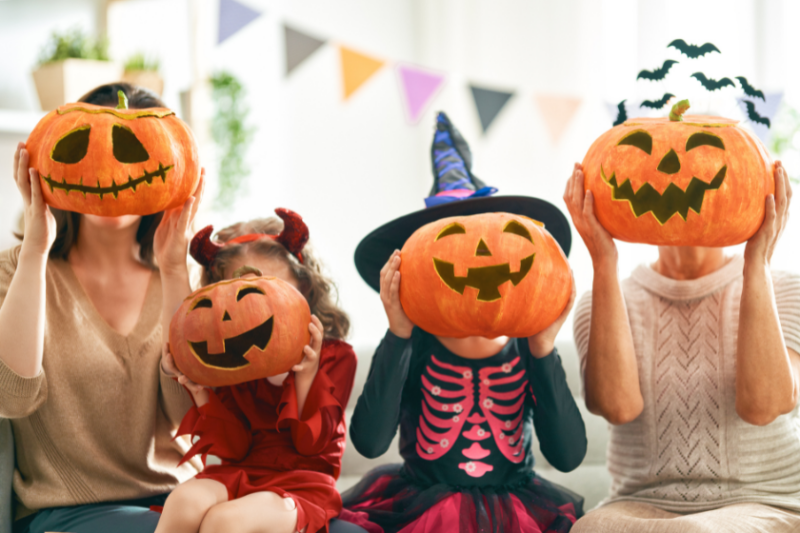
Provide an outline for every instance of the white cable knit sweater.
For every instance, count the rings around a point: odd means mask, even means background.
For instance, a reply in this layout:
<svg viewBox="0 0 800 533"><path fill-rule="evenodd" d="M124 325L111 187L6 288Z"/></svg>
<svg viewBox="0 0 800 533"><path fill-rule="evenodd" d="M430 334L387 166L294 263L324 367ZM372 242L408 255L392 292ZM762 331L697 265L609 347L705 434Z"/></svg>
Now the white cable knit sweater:
<svg viewBox="0 0 800 533"><path fill-rule="evenodd" d="M622 283L637 359L644 409L638 419L621 426L612 426L607 455L608 467L613 479L610 496L603 503L622 500L639 501L673 512L700 512L739 502L763 503L800 511L800 412L799 408L764 427L753 426L740 419L735 410L735 366L739 312L743 278L743 258L737 256L721 269L697 280L677 281L662 276L647 266L640 266ZM800 353L800 276L774 271L773 280L780 321L787 347ZM574 334L583 370L588 349L591 309L591 292L581 297L574 318Z"/></svg>

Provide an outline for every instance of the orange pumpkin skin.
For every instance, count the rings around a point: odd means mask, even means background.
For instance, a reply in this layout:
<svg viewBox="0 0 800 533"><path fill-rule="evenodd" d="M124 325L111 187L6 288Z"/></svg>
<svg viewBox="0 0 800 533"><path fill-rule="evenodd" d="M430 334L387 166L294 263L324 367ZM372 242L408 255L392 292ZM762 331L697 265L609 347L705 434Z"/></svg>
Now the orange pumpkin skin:
<svg viewBox="0 0 800 533"><path fill-rule="evenodd" d="M309 342L310 310L305 298L291 285L275 277L249 277L222 281L199 289L186 298L171 320L169 335L170 350L178 369L194 382L208 386L221 386L237 384L280 374L288 371L303 359L303 349ZM263 328L271 328L270 335L263 335ZM255 335L257 328L262 328L262 334Z"/></svg>
<svg viewBox="0 0 800 533"><path fill-rule="evenodd" d="M624 241L657 245L718 247L738 244L747 240L760 228L764 217L766 196L774 193L773 163L762 143L752 134L738 126L736 121L719 117L689 115L674 123L665 118L642 118L632 119L605 132L591 146L583 162L586 190L592 190L595 199L594 210L597 218L613 237ZM678 196L685 191L694 178L710 185L725 166L724 178L718 188L705 190L699 212L693 208L687 209L685 221L679 211L663 222L658 220L652 211L642 212L637 218L632 202L612 198L616 191L609 182L614 175L619 186L628 180L636 194L647 183L662 195L672 183L679 188ZM619 143L640 130L651 136L652 147L650 156L640 147ZM677 173L658 170L671 149L681 165ZM719 140L721 145L698 144L698 139ZM662 219L671 211L665 209Z"/></svg>
<svg viewBox="0 0 800 533"><path fill-rule="evenodd" d="M526 337L538 333L553 323L567 305L572 291L572 279L567 259L553 237L538 223L525 217L507 213L487 213L475 215L445 218L422 226L407 240L401 251L401 267L400 302L409 319L417 326L434 335L460 338L471 336L494 338L499 336ZM448 267L442 263L453 264L453 277L447 274ZM495 279L490 284L483 283L482 278ZM466 286L458 287L459 280ZM459 224L463 230L454 229ZM532 262L526 267L525 260ZM527 233L531 240L521 234Z"/></svg>
<svg viewBox="0 0 800 533"><path fill-rule="evenodd" d="M81 103L72 103L60 107L46 115L32 131L25 146L31 155L30 166L39 172L45 202L59 209L102 216L147 215L182 205L195 190L200 176L198 149L191 129L171 111L164 108L132 109L118 109ZM58 149L57 144L63 139L74 144L72 149ZM88 143L76 141L82 135L88 135Z"/></svg>

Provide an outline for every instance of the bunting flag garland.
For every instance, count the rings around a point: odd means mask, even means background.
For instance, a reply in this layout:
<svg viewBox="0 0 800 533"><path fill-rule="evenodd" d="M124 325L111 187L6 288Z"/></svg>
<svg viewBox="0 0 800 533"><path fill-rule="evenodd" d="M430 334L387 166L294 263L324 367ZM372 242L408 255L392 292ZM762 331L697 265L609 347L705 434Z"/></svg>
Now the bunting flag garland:
<svg viewBox="0 0 800 533"><path fill-rule="evenodd" d="M535 95L535 99L542 117L549 132L553 143L557 144L577 111L581 103L580 99L575 97L551 95Z"/></svg>
<svg viewBox="0 0 800 533"><path fill-rule="evenodd" d="M285 24L283 25L285 46L286 74L288 76L303 62L327 42L302 32Z"/></svg>
<svg viewBox="0 0 800 533"><path fill-rule="evenodd" d="M262 13L251 8L235 0L220 0L219 9L218 44L221 44L249 24L261 16Z"/></svg>
<svg viewBox="0 0 800 533"><path fill-rule="evenodd" d="M413 124L417 123L426 107L443 85L445 78L444 74L408 64L400 64L396 68L405 102L408 119Z"/></svg>
<svg viewBox="0 0 800 533"><path fill-rule="evenodd" d="M385 62L381 60L362 54L344 46L339 46L341 61L343 78L344 100L346 100L357 90L383 66Z"/></svg>
<svg viewBox="0 0 800 533"><path fill-rule="evenodd" d="M484 134L514 94L514 92L506 92L478 87L474 85L470 85L471 91L481 124L482 130Z"/></svg>
<svg viewBox="0 0 800 533"><path fill-rule="evenodd" d="M763 143L767 143L769 136L770 128L763 124L748 119L748 114L745 101L749 101L753 103L756 111L759 115L773 121L783 97L783 92L777 93L765 93L765 100L761 100L760 98L738 97L737 100L747 121L755 133Z"/></svg>

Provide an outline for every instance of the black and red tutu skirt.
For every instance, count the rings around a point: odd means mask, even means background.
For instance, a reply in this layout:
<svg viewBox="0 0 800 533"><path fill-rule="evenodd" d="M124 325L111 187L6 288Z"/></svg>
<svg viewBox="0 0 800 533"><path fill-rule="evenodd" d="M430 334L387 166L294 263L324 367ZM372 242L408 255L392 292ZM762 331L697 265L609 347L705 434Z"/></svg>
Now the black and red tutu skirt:
<svg viewBox="0 0 800 533"><path fill-rule="evenodd" d="M503 486L473 487L456 487L445 484L422 486L412 480L399 463L379 467L371 471L356 485L342 495L344 508L339 518L359 525L372 533L497 533L567 533L575 522L583 513L583 498L570 490L541 478L531 471L529 476L517 483Z"/></svg>

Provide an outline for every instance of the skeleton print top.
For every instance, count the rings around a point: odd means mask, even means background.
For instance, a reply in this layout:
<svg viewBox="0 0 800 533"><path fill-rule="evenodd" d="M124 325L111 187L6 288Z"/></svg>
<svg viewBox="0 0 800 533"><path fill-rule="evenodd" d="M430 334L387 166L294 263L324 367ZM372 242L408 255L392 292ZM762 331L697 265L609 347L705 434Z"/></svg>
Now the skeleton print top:
<svg viewBox="0 0 800 533"><path fill-rule="evenodd" d="M403 472L417 483L427 486L441 483L456 486L494 486L515 484L531 476L534 459L531 450L533 425L543 455L557 470L570 471L579 465L587 451L584 423L567 384L559 355L554 351L544 358L536 359L530 353L526 339L511 339L499 353L485 359L471 360L454 355L432 335L415 327L411 339L400 339L389 331L375 353L368 378L352 419L350 433L355 448L366 457L377 457L387 450L400 425L400 452L405 462Z"/></svg>

